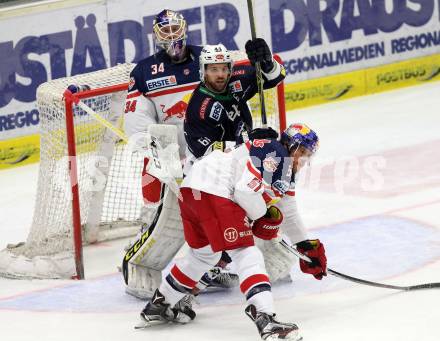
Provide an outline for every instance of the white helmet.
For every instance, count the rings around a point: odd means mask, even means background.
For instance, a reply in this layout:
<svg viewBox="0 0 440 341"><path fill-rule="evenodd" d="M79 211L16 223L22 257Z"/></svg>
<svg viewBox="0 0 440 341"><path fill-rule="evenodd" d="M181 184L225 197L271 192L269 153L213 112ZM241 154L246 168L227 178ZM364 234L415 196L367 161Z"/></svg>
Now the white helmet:
<svg viewBox="0 0 440 341"><path fill-rule="evenodd" d="M217 45L205 45L201 52L199 59L200 69L200 80L204 83L205 69L207 64L213 64L228 63L229 65L230 74L232 74L233 64L233 60L231 55L222 43Z"/></svg>

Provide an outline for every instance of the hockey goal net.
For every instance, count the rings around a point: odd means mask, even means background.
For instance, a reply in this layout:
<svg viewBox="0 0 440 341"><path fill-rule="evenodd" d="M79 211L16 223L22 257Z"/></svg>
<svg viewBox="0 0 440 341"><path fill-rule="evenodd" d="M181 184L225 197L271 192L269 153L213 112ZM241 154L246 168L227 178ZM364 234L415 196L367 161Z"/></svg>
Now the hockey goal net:
<svg viewBox="0 0 440 341"><path fill-rule="evenodd" d="M37 101L40 114L40 165L36 199L33 220L26 242L9 246L0 252L0 276L14 278L83 278L82 257L82 244L134 235L139 231L143 201L141 189L141 173L143 165L143 155L126 151L126 143L72 101L63 97L64 90L71 84L87 84L91 89L75 94L81 101L113 126L121 130L129 75L135 65L127 63L96 72L49 81L38 88ZM265 91L265 98L268 126L285 129L284 87L281 83L277 88ZM250 101L255 127L261 126L258 95ZM234 59L239 63L246 63L242 53L235 52Z"/></svg>

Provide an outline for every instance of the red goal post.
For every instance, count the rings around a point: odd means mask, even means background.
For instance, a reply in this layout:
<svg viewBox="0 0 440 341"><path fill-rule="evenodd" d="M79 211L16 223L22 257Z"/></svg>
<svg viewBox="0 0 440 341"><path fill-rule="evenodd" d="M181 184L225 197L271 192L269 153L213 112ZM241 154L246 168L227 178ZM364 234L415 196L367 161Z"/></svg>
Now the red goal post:
<svg viewBox="0 0 440 341"><path fill-rule="evenodd" d="M91 73L54 80L40 86L37 93L37 101L40 111L40 166L36 201L32 226L26 242L10 246L0 252L0 276L16 278L84 278L84 273L82 244L134 235L141 225L141 213L143 202L141 190L141 173L144 156L126 153L124 142L111 131L95 120L74 102L80 100L114 127L121 129L129 76L134 64L122 64L111 68ZM268 125L283 130L287 127L284 98L284 84L280 83L276 88L265 91ZM71 84L86 84L92 89L77 93L70 97L63 97L64 90ZM256 127L260 126L258 94L249 102ZM243 52L235 52L236 64L248 63L243 57ZM95 186L98 181L102 186Z"/></svg>

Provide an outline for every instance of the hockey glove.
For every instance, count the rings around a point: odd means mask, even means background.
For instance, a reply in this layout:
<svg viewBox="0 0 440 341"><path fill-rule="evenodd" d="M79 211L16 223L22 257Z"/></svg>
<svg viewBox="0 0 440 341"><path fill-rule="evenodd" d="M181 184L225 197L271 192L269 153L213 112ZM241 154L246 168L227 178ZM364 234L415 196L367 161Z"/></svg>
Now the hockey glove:
<svg viewBox="0 0 440 341"><path fill-rule="evenodd" d="M250 140L261 139L276 139L278 138L278 134L275 130L270 127L266 128L256 128L250 131L248 134Z"/></svg>
<svg viewBox="0 0 440 341"><path fill-rule="evenodd" d="M264 73L268 73L273 70L274 64L273 57L272 59L272 54L267 44L264 39L260 38L256 38L252 40L248 40L245 46L246 51L248 58L252 65L255 65L256 62L260 62L261 69Z"/></svg>
<svg viewBox="0 0 440 341"><path fill-rule="evenodd" d="M278 233L279 227L283 220L283 216L280 210L276 206L272 206L268 208L268 209L265 215L254 222L252 229L254 236L264 240L270 240L276 237Z"/></svg>
<svg viewBox="0 0 440 341"><path fill-rule="evenodd" d="M236 139L236 144L241 144L248 141L248 140L265 139L276 139L278 138L278 134L275 130L270 127L266 128L256 128L250 131L251 132L246 132L246 131L240 134Z"/></svg>
<svg viewBox="0 0 440 341"><path fill-rule="evenodd" d="M300 265L301 271L308 274L312 274L316 279L321 280L323 276L327 276L327 262L324 245L320 241L318 238L313 240L305 240L296 244L296 247L298 251L307 256L313 261L310 263L301 259L300 260Z"/></svg>

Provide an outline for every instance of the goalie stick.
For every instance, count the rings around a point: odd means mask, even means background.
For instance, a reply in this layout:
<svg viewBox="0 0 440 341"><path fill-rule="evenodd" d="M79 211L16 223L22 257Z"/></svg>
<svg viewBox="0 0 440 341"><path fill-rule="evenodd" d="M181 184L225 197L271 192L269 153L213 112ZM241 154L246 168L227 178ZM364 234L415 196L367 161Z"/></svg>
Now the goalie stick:
<svg viewBox="0 0 440 341"><path fill-rule="evenodd" d="M366 285L383 288L390 289L406 291L412 291L424 289L431 289L440 288L440 283L428 283L416 285L406 286L399 286L380 283L361 279L338 272L330 268L327 268L327 272L336 277L346 280L354 282L360 284ZM279 243L288 251L293 254L299 258L308 262L311 262L311 259L305 255L301 253L292 246L288 244L285 240L281 240Z"/></svg>

